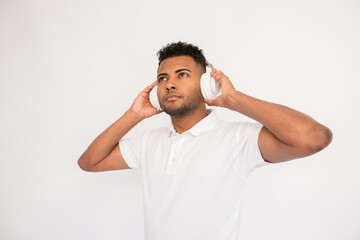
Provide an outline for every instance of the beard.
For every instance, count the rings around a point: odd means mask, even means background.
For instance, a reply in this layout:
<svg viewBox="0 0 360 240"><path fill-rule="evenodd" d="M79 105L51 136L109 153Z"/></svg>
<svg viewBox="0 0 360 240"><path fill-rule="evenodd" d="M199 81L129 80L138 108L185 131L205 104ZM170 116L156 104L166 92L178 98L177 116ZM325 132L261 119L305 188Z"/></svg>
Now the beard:
<svg viewBox="0 0 360 240"><path fill-rule="evenodd" d="M203 102L203 98L201 92L197 92L193 94L187 99L182 98L177 101L183 101L183 103L179 106L175 107L165 106L167 105L160 104L164 112L171 116L180 116L185 115L191 112L199 107Z"/></svg>

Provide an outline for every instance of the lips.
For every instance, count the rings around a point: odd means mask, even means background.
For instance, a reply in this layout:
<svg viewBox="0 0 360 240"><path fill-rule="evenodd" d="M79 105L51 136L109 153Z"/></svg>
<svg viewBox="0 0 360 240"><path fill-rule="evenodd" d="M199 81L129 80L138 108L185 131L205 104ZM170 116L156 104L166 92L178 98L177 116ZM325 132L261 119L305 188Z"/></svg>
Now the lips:
<svg viewBox="0 0 360 240"><path fill-rule="evenodd" d="M167 95L165 100L168 101L174 101L178 99L179 98L180 98L182 97L176 94L170 94L168 95Z"/></svg>

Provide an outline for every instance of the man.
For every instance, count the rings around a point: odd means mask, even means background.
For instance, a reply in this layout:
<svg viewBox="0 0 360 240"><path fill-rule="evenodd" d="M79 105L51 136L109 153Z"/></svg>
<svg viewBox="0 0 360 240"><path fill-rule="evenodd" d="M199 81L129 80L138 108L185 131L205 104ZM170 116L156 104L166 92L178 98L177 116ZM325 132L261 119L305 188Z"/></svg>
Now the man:
<svg viewBox="0 0 360 240"><path fill-rule="evenodd" d="M212 68L211 76L221 83L221 95L212 100L204 100L200 88L200 77L205 71L206 61L201 50L194 45L180 42L169 44L158 52L159 58L158 79L142 91L134 101L130 109L118 120L96 138L78 161L80 167L84 170L93 172L134 168L141 168L143 176L143 188L145 219L145 235L147 240L238 240L238 234L240 215L240 204L247 175L256 168L268 164L282 162L311 155L326 147L332 141L332 134L330 130L305 114L281 105L267 102L251 97L235 89L227 76L218 69ZM171 117L172 129L160 128L146 132L136 139L121 139L129 130L142 120L162 112L154 108L149 101L149 92L158 85L158 97L161 108ZM245 115L257 121L257 123L244 122L232 123L219 120L214 111L206 110L206 105L224 107Z"/></svg>

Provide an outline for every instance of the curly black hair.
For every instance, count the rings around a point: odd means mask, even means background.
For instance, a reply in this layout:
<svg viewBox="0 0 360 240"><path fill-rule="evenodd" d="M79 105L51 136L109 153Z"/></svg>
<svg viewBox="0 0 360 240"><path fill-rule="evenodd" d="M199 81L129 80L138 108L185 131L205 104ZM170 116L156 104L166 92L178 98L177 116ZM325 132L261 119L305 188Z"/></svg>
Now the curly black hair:
<svg viewBox="0 0 360 240"><path fill-rule="evenodd" d="M163 60L167 58L178 56L189 56L193 58L195 62L196 62L202 65L205 71L207 64L207 62L203 54L203 51L196 46L195 45L184 42L178 41L180 42L166 44L166 46L160 49L157 53L158 58L159 62L158 65L160 65Z"/></svg>

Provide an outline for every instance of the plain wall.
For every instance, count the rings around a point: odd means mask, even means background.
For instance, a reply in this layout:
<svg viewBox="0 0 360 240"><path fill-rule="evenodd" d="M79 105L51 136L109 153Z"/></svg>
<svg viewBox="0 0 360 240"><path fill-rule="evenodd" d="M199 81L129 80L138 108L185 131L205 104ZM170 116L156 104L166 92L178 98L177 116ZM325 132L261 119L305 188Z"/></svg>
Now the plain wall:
<svg viewBox="0 0 360 240"><path fill-rule="evenodd" d="M127 170L92 173L81 171L76 161L93 140L127 110L138 93L156 79L157 58L155 53L167 43L180 40L199 45L208 59L228 76L238 90L257 98L285 105L306 113L332 130L335 137L329 147L314 156L256 169L248 179L242 219L242 237L247 240L317 240L360 239L360 168L359 145L360 99L359 95L360 65L360 2L355 0L253 1L166 1L70 0L66 1L44 0L23 1L17 0L1 0L0 6L0 239L8 240L71 239L125 239L144 240L141 174L139 170ZM169 124L169 118L163 113L139 123L128 135L135 135L146 129ZM232 121L244 121L248 118L230 110L217 108L222 118Z"/></svg>

